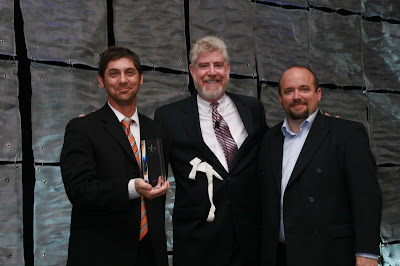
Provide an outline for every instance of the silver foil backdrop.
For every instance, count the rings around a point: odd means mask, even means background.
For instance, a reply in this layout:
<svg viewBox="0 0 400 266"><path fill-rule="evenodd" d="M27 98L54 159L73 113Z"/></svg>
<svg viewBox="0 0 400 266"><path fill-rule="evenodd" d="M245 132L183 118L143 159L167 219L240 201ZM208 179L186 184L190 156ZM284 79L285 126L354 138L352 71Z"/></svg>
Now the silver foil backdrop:
<svg viewBox="0 0 400 266"><path fill-rule="evenodd" d="M284 69L295 64L310 66L319 77L323 93L321 108L324 112L363 123L369 132L371 146L379 168L379 179L383 196L383 206L381 232L381 265L400 265L400 139L400 0L294 0L272 1L152 0L53 1L39 0L0 0L0 254L0 265L66 265L71 205L66 197L59 170L59 158L66 124L72 118L99 108L106 102L106 92L98 86L96 77L99 54L110 45L126 46L138 54L144 67L144 83L139 92L138 110L152 118L156 107L188 97L193 89L188 71L188 48L199 38L206 35L215 35L227 42L231 63L231 77L229 91L260 98L264 104L268 126L273 126L285 117L277 98L277 82ZM172 187L167 196L166 217L168 248L172 255L172 216L174 197L173 173L169 171Z"/></svg>

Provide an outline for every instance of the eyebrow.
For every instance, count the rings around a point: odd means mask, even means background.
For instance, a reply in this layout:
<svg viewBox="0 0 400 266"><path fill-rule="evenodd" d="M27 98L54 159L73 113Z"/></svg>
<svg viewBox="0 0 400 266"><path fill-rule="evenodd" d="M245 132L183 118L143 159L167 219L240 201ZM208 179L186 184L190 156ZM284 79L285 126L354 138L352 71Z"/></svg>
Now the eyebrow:
<svg viewBox="0 0 400 266"><path fill-rule="evenodd" d="M132 70L137 72L137 69L133 67L129 67L131 68L122 69L122 70L118 68L111 68L107 70L107 72L114 71L130 71Z"/></svg>
<svg viewBox="0 0 400 266"><path fill-rule="evenodd" d="M211 61L207 61L203 62L201 61L196 63L198 64L196 65L203 64L211 64L209 63L218 64L224 64L227 62L223 61L213 61L209 62Z"/></svg>

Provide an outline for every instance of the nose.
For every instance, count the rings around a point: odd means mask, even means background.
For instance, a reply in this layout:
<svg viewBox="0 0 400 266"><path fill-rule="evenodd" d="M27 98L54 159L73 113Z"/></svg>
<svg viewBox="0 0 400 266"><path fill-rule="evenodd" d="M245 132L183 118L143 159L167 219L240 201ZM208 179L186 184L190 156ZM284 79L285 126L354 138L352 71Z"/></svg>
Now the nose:
<svg viewBox="0 0 400 266"><path fill-rule="evenodd" d="M119 82L121 83L125 83L126 81L126 77L124 73L123 72L120 76L120 81Z"/></svg>
<svg viewBox="0 0 400 266"><path fill-rule="evenodd" d="M300 94L299 90L295 89L297 90L294 90L294 98L296 99L300 98Z"/></svg>
<svg viewBox="0 0 400 266"><path fill-rule="evenodd" d="M215 69L213 64L211 64L209 68L209 70L208 74L211 75L215 75Z"/></svg>

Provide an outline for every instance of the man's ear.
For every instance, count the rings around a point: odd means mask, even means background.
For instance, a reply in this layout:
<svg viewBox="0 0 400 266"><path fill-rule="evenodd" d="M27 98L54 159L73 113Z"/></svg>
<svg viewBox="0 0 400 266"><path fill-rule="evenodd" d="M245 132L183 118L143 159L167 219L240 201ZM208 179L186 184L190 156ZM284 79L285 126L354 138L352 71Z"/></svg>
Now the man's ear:
<svg viewBox="0 0 400 266"><path fill-rule="evenodd" d="M140 85L144 84L143 83L143 79L144 81L143 76L144 76L143 73L140 75Z"/></svg>
<svg viewBox="0 0 400 266"><path fill-rule="evenodd" d="M102 77L98 74L97 78L100 86L102 88L106 87L104 85L104 83Z"/></svg>
<svg viewBox="0 0 400 266"><path fill-rule="evenodd" d="M194 67L191 63L189 66L189 68L190 72L193 78L194 72Z"/></svg>
<svg viewBox="0 0 400 266"><path fill-rule="evenodd" d="M322 97L322 92L321 88L318 88L317 91L318 97L318 101L319 103Z"/></svg>

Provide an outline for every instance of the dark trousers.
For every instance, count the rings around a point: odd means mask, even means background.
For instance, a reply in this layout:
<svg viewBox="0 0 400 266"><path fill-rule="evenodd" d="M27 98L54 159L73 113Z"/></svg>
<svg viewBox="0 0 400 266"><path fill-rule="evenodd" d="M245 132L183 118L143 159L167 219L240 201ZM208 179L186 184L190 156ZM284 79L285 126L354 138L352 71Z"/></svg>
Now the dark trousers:
<svg viewBox="0 0 400 266"><path fill-rule="evenodd" d="M145 236L139 243L138 253L137 262L135 265L142 266L156 266L156 263L154 258L152 246L150 233L147 233Z"/></svg>
<svg viewBox="0 0 400 266"><path fill-rule="evenodd" d="M278 243L277 254L276 266L287 266L286 255L286 251L285 244L281 243Z"/></svg>
<svg viewBox="0 0 400 266"><path fill-rule="evenodd" d="M234 244L233 248L232 255L229 261L226 265L229 266L238 266L242 265L241 261L240 260L240 253L239 244L236 240L236 237L234 240Z"/></svg>

